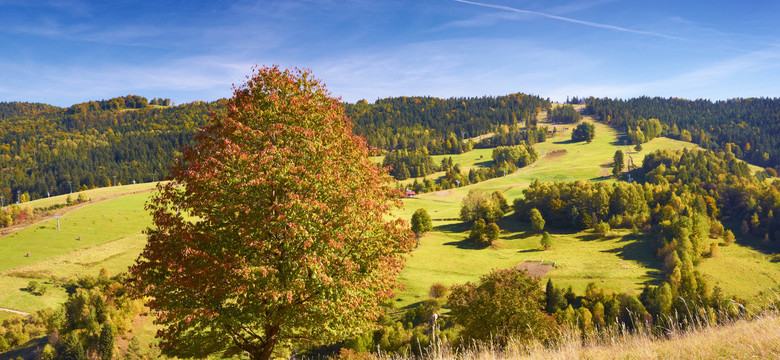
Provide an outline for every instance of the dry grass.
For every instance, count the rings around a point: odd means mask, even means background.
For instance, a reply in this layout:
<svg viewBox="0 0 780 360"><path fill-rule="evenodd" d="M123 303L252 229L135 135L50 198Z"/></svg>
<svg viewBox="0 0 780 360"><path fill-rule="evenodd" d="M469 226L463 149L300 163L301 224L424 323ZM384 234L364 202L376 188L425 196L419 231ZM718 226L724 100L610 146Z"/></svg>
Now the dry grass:
<svg viewBox="0 0 780 360"><path fill-rule="evenodd" d="M772 359L780 358L780 318L775 314L763 316L753 320L743 320L720 326L708 326L689 331L680 331L672 333L667 339L659 339L646 333L621 337L611 337L595 343L585 344L576 338L570 339L557 349L547 349L540 347L531 350L529 354L507 354L506 358L541 359L719 359L727 358L742 359Z"/></svg>
<svg viewBox="0 0 780 360"><path fill-rule="evenodd" d="M462 360L519 359L541 359L545 360L568 359L780 359L780 314L772 312L749 319L743 319L718 325L709 324L704 322L687 330L673 329L667 336L660 338L648 332L641 332L627 335L615 334L599 337L595 340L583 341L581 332L574 330L564 331L557 345L548 348L536 342L530 345L511 345L503 350L489 344L473 344L466 349L455 350L446 345L425 350L423 358L431 360L457 359Z"/></svg>

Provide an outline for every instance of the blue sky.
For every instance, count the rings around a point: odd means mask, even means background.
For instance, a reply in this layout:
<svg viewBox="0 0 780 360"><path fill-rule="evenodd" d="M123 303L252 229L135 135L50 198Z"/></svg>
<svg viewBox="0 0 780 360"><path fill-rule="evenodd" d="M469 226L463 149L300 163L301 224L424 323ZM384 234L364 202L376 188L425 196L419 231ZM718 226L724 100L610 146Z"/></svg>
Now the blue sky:
<svg viewBox="0 0 780 360"><path fill-rule="evenodd" d="M308 68L326 83L332 94L350 102L396 96L426 95L444 97L502 95L521 91L563 101L569 95L625 98L645 95L669 97L720 99L739 97L780 97L780 1L559 1L461 0L379 1L346 0L272 1L52 1L0 0L0 101L43 102L60 106L130 94L170 98L176 103L231 97L233 83L240 84L255 63Z"/></svg>

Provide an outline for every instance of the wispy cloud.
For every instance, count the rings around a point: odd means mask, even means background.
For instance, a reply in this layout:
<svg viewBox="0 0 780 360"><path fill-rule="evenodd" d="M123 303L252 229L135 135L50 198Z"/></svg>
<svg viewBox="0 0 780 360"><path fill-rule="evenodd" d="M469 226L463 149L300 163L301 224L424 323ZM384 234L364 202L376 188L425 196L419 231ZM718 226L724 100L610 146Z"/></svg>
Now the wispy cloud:
<svg viewBox="0 0 780 360"><path fill-rule="evenodd" d="M519 9L511 7L463 0L453 0L453 1L471 5L508 11L520 14L530 15L542 17L560 21L578 24L598 28L622 32L659 37L678 40L685 40L682 38L656 32L631 29L612 25L593 22L575 19L551 14L528 10Z"/></svg>
<svg viewBox="0 0 780 360"><path fill-rule="evenodd" d="M547 13L558 14L563 14L576 12L584 10L606 3L613 2L617 0L599 0L589 1L577 0L577 1L567 4L558 5L553 7L546 10Z"/></svg>

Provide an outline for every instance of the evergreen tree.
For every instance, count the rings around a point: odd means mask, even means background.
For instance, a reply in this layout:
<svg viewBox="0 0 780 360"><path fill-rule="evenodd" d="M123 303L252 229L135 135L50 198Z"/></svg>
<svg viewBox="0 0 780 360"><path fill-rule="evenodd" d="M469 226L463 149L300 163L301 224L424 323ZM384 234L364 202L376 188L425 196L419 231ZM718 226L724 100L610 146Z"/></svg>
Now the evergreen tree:
<svg viewBox="0 0 780 360"><path fill-rule="evenodd" d="M63 348L59 351L60 355L60 359L65 360L86 360L87 358L82 344L78 337L74 332L65 336L62 347Z"/></svg>
<svg viewBox="0 0 780 360"><path fill-rule="evenodd" d="M98 351L100 355L101 360L109 360L113 359L115 331L113 325L108 322L104 323L100 333Z"/></svg>

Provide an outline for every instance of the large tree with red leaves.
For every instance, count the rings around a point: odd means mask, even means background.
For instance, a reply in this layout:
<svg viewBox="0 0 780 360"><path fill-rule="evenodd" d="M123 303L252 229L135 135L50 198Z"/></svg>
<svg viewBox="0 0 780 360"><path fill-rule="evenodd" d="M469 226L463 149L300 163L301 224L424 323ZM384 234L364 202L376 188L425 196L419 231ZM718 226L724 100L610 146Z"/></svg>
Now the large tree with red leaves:
<svg viewBox="0 0 780 360"><path fill-rule="evenodd" d="M330 343L366 330L381 313L379 302L392 297L397 277L413 241L405 222L386 220L390 211L400 205L397 192L390 187L388 174L369 160L366 142L351 132L352 126L339 103L309 71L261 67L253 73L228 102L225 113L213 115L208 126L197 136L197 146L184 150L182 158L174 168L174 181L162 186L146 207L152 212L155 227L148 230L148 244L131 271L136 290L147 299L162 328L158 333L163 354L184 357L199 357L214 353L249 353L252 359L269 359L278 349Z"/></svg>

